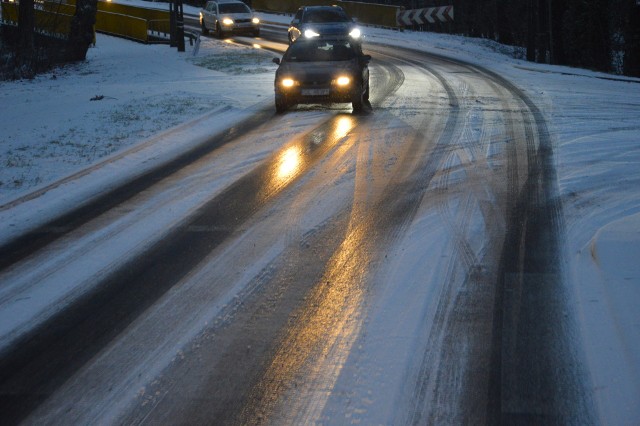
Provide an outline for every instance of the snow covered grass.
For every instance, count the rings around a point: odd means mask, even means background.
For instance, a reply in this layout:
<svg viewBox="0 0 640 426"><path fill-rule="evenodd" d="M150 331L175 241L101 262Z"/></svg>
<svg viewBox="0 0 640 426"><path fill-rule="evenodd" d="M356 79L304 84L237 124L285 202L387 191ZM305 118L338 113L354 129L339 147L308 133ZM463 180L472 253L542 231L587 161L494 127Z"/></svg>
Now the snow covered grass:
<svg viewBox="0 0 640 426"><path fill-rule="evenodd" d="M200 55L190 60L193 64L215 71L236 75L268 73L274 71L274 65L271 60L272 55L268 55L260 49L250 49L240 48L236 45L225 43L221 43L221 49L214 53L208 53L204 56Z"/></svg>
<svg viewBox="0 0 640 426"><path fill-rule="evenodd" d="M87 62L62 67L33 79L0 83L0 100L2 107L0 114L0 159L0 204L73 172L163 131L224 105L243 106L248 98L252 101L267 94L275 65L271 61L272 53L208 39L202 41L198 56L180 54L166 46L148 46L99 35L96 47L89 50ZM249 75L257 76L246 83L249 90L239 93L236 83L221 85L230 76L242 77Z"/></svg>

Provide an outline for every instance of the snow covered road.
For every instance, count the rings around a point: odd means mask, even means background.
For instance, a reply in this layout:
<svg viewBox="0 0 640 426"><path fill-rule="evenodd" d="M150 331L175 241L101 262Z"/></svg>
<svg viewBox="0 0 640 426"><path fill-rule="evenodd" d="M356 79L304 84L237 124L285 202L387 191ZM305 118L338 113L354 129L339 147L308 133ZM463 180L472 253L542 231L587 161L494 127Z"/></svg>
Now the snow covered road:
<svg viewBox="0 0 640 426"><path fill-rule="evenodd" d="M161 165L177 154L151 156L140 146L46 190L2 209L20 230L39 226L20 221L15 209L23 205L53 238L9 262L1 273L2 356L0 362L4 412L30 423L254 423L277 424L324 423L407 424L517 421L589 424L597 418L581 347L580 326L573 314L571 287L563 286L563 236L567 234L553 134L544 111L523 90L485 67L438 56L372 44L372 114L352 115L349 108L308 106L274 117L270 99L201 116L201 131L170 131L147 145L152 149L185 137L178 145L178 162ZM47 211L43 198L79 200L75 186L90 174L128 169L121 161L152 165L136 174L90 179L96 186L117 188L146 173L146 183L73 226L53 227L29 203Z"/></svg>

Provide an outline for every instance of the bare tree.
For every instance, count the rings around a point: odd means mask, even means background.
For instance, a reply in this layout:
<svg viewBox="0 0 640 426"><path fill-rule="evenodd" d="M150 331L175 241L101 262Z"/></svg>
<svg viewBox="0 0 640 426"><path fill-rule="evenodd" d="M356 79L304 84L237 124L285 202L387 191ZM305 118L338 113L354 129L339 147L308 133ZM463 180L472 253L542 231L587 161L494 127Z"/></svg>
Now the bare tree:
<svg viewBox="0 0 640 426"><path fill-rule="evenodd" d="M34 0L22 0L19 2L18 15L18 30L19 36L17 54L17 65L22 68L27 68L27 70L33 70L35 58L35 52L34 31L35 23Z"/></svg>
<svg viewBox="0 0 640 426"><path fill-rule="evenodd" d="M627 7L628 15L625 23L624 34L625 45L624 68L624 73L628 75L640 77L640 4L634 0L628 0Z"/></svg>
<svg viewBox="0 0 640 426"><path fill-rule="evenodd" d="M67 59L73 61L84 60L88 49L94 40L94 26L96 21L97 5L97 0L77 0L76 5L76 11L73 19L72 19L68 43Z"/></svg>

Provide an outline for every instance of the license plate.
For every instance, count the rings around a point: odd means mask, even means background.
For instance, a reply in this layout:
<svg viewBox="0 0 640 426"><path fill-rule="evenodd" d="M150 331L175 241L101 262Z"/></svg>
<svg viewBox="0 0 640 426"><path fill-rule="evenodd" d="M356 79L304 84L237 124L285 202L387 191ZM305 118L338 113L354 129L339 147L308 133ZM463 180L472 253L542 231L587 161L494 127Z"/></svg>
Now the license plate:
<svg viewBox="0 0 640 426"><path fill-rule="evenodd" d="M330 90L328 89L302 89L300 93L304 96L325 96L330 94Z"/></svg>

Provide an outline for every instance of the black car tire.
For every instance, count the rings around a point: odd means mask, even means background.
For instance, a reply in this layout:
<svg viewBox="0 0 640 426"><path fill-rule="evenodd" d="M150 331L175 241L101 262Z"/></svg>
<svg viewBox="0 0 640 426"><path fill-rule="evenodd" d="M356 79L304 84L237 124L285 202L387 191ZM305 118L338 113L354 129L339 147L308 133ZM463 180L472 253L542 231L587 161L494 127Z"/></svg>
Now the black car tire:
<svg viewBox="0 0 640 426"><path fill-rule="evenodd" d="M278 113L282 113L286 111L289 107L289 104L285 101L281 99L276 98L275 101L276 112Z"/></svg>
<svg viewBox="0 0 640 426"><path fill-rule="evenodd" d="M368 83L363 82L363 87L366 83L366 89L363 90L365 91L361 91L358 97L352 101L353 112L354 111L358 112L363 110L364 104L368 101L369 93L369 87Z"/></svg>
<svg viewBox="0 0 640 426"><path fill-rule="evenodd" d="M224 34L221 28L219 23L216 23L215 33L215 37L220 39L223 38Z"/></svg>
<svg viewBox="0 0 640 426"><path fill-rule="evenodd" d="M202 34L207 35L209 32L203 19L201 25Z"/></svg>

